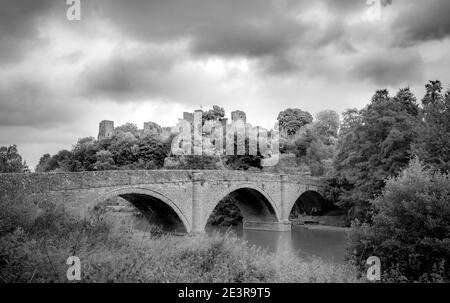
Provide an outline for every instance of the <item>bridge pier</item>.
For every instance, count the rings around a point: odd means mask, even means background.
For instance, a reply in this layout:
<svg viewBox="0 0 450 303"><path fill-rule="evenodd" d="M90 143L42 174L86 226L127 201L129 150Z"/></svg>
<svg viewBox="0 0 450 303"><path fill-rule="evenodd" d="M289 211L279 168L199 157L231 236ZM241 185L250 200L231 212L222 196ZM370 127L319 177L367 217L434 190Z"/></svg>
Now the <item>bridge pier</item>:
<svg viewBox="0 0 450 303"><path fill-rule="evenodd" d="M281 190L281 202L280 213L281 219L280 217L281 222L285 223L286 225L289 221L289 216L290 210L287 209L288 205L289 205L288 196L288 191L287 187L288 177L287 175L281 175L281 182L280 186Z"/></svg>
<svg viewBox="0 0 450 303"><path fill-rule="evenodd" d="M291 230L291 224L288 220L288 222L274 222L254 221L244 221L243 228L243 229L252 230L268 231L285 232L290 232Z"/></svg>
<svg viewBox="0 0 450 303"><path fill-rule="evenodd" d="M190 233L196 234L200 233L204 233L206 231L202 225L202 174L199 172L193 172L192 177L193 182L192 201L192 218L191 229Z"/></svg>

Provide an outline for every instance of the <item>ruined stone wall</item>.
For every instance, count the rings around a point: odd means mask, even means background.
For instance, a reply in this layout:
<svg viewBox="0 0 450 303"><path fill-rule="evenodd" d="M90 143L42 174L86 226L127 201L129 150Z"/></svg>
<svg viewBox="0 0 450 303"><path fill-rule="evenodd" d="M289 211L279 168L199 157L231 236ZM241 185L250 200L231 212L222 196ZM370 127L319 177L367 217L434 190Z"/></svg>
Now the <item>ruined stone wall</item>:
<svg viewBox="0 0 450 303"><path fill-rule="evenodd" d="M184 120L190 123L193 123L194 119L194 115L193 113L185 112L183 114L183 120Z"/></svg>
<svg viewBox="0 0 450 303"><path fill-rule="evenodd" d="M231 114L231 118L233 122L240 120L242 120L245 124L246 122L246 113L242 111L236 110L238 111L233 111Z"/></svg>
<svg viewBox="0 0 450 303"><path fill-rule="evenodd" d="M100 122L99 127L98 140L100 140L108 138L112 136L114 131L114 121L104 120Z"/></svg>

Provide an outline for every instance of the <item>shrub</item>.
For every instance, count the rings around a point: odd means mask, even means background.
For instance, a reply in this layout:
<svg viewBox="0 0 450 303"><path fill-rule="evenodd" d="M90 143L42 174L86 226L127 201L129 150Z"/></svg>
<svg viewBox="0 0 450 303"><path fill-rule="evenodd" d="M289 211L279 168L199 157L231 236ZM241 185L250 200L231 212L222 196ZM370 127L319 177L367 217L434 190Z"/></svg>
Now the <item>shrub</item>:
<svg viewBox="0 0 450 303"><path fill-rule="evenodd" d="M450 281L450 176L425 167L416 157L398 176L386 179L386 186L382 194L372 202L372 225L354 223L350 237L352 243L350 248L351 258L362 269L365 261L371 255L377 256L381 259L382 271L382 278L386 281L418 281L425 282Z"/></svg>
<svg viewBox="0 0 450 303"><path fill-rule="evenodd" d="M44 201L33 207L19 201L12 203L0 201L0 225L2 232L0 236L0 279L4 282L67 282L66 273L68 267L65 262L69 256L78 256L81 261L81 282L267 282L357 282L355 270L351 266L328 264L319 260L302 261L293 255L280 256L268 253L237 238L219 234L194 236L161 235L156 228L156 234L123 229L118 230L111 227L103 220L101 207L90 219L80 219L72 217L59 208ZM33 209L32 214L22 210Z"/></svg>

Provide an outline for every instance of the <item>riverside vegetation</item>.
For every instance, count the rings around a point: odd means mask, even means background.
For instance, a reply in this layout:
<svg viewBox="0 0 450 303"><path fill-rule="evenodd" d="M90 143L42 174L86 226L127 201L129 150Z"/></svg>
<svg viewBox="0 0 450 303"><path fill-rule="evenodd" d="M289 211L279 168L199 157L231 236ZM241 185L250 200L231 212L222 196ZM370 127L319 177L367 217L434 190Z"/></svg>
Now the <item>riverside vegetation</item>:
<svg viewBox="0 0 450 303"><path fill-rule="evenodd" d="M282 256L269 253L228 235L179 236L160 233L157 227L146 233L137 233L126 226L114 227L104 220L102 206L88 219L75 219L54 206L43 201L38 205L25 205L19 201L1 201L0 252L0 279L4 282L67 282L66 273L68 267L65 260L70 256L78 256L81 261L82 282L358 282L357 273L354 267L347 265L328 264L318 259L300 260L289 254Z"/></svg>

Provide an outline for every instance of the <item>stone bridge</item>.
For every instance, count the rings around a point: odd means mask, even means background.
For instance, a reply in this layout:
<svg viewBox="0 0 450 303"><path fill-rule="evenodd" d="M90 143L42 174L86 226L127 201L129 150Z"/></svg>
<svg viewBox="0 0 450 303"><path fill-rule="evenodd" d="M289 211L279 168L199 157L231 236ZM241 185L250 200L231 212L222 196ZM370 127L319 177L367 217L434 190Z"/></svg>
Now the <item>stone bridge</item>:
<svg viewBox="0 0 450 303"><path fill-rule="evenodd" d="M13 199L19 197L33 203L47 201L60 205L67 211L75 215L88 216L96 206L110 198L119 196L129 201L145 214L149 214L160 224L190 233L199 233L204 231L209 217L219 202L229 195L235 197L239 208L243 216L244 228L280 231L289 231L291 227L288 217L294 205L313 203L310 201L324 201L320 195L324 187L321 179L308 176L260 173L252 173L240 171L192 171L170 170L150 170L148 171L111 171L64 173L0 174L0 198Z"/></svg>

